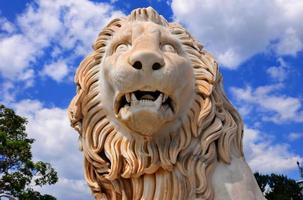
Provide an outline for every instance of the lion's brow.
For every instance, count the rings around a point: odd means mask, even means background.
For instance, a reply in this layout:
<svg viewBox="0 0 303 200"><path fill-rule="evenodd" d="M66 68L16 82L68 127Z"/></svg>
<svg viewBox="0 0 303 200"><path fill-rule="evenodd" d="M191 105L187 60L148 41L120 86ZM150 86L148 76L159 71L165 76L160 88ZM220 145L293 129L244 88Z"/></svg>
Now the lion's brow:
<svg viewBox="0 0 303 200"><path fill-rule="evenodd" d="M119 34L114 34L111 41L110 42L110 48L112 48L117 44L124 42L132 43L131 42L131 36L132 34L130 30L128 31L119 32Z"/></svg>

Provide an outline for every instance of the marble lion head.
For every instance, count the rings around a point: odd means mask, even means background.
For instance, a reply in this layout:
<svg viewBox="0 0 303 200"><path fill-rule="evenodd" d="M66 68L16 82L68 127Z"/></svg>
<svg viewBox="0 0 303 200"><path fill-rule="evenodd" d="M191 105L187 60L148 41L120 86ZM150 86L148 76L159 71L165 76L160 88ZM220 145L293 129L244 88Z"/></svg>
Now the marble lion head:
<svg viewBox="0 0 303 200"><path fill-rule="evenodd" d="M134 10L129 16L112 20L99 34L93 46L94 51L82 61L75 75L75 82L77 86L77 92L70 104L68 111L72 126L79 132L79 138L85 161L85 178L96 198L125 199L212 199L214 195L211 177L217 162L231 163L231 155L242 157L242 134L243 126L239 115L225 96L221 85L222 79L217 64L212 56L180 25L176 23L169 23L153 9L149 7Z"/></svg>

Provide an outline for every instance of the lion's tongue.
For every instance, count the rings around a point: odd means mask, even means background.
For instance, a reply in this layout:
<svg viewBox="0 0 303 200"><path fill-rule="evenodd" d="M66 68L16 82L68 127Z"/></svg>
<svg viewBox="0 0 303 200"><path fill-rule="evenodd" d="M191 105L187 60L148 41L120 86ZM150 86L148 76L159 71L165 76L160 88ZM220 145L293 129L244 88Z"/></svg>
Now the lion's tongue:
<svg viewBox="0 0 303 200"><path fill-rule="evenodd" d="M154 97L152 95L148 94L144 95L139 99L142 100L154 100Z"/></svg>
<svg viewBox="0 0 303 200"><path fill-rule="evenodd" d="M145 94L141 96L141 97L137 99L133 93L132 95L132 99L130 105L132 107L137 107L137 109L142 109L142 108L146 109L148 106L150 110L153 107L156 111L157 109L158 111L162 104L163 94L160 94L155 100L155 97L153 95L149 94Z"/></svg>

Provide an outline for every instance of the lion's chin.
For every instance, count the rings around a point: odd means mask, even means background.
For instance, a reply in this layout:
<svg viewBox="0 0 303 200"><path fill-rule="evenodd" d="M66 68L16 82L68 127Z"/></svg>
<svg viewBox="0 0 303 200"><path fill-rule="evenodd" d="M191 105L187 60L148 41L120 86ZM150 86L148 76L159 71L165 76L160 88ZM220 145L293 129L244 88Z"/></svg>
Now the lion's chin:
<svg viewBox="0 0 303 200"><path fill-rule="evenodd" d="M159 109L151 105L141 105L139 104L135 106L127 106L121 109L119 113L118 118L131 130L140 135L147 137L151 137L157 133L166 122L171 121L171 120L173 116L173 112L169 109L167 108Z"/></svg>

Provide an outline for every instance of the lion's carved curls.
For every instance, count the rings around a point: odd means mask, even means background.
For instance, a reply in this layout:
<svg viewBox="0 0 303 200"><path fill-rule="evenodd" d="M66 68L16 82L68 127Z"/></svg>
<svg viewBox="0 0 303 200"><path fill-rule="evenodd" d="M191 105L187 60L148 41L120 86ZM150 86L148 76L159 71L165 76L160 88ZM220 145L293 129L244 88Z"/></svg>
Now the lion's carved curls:
<svg viewBox="0 0 303 200"><path fill-rule="evenodd" d="M134 10L129 17L112 20L100 33L94 45L94 51L82 61L76 73L75 80L77 87L77 93L69 107L69 116L73 127L79 132L81 145L85 158L85 177L96 198L99 199L104 195L109 199L214 199L214 194L211 181L211 176L218 162L230 163L231 155L242 158L242 138L243 126L239 115L227 99L222 89L222 80L217 64L211 55L205 51L201 45L181 26L175 23L169 23L151 8ZM168 133L164 139L155 139L151 141L140 140L130 137L125 137L115 126L107 116L100 99L103 94L100 90L100 68L108 43L124 23L133 21L149 21L164 27L181 42L183 48L191 62L195 80L195 93L193 102L177 131Z"/></svg>

